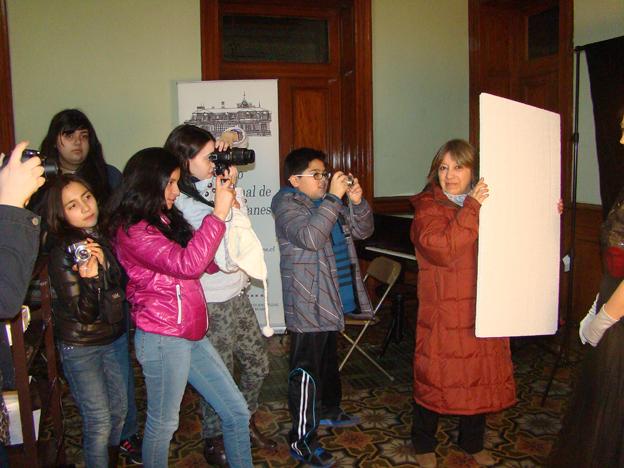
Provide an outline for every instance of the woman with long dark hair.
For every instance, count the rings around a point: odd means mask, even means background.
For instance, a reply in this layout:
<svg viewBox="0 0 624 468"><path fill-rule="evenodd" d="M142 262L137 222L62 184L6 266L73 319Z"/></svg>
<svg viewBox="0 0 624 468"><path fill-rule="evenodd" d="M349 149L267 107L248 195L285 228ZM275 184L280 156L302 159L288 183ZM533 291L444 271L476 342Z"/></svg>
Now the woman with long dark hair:
<svg viewBox="0 0 624 468"><path fill-rule="evenodd" d="M49 189L47 213L52 248L50 253L49 270L51 282L58 296L53 308L55 333L60 359L73 397L79 409L83 423L83 454L87 467L116 466L121 434L127 410L127 386L129 366L128 339L123 308L122 272L107 242L98 229L98 204L89 183L76 175L64 174L57 178ZM112 294L116 301L106 307L104 297Z"/></svg>
<svg viewBox="0 0 624 468"><path fill-rule="evenodd" d="M107 199L111 192L121 182L121 175L119 170L105 162L101 143L91 122L83 112L77 109L66 109L56 114L51 120L48 131L41 144L40 150L43 155L57 162L61 173L75 173L91 184L94 194L101 204Z"/></svg>
<svg viewBox="0 0 624 468"><path fill-rule="evenodd" d="M115 240L116 253L129 278L127 293L136 327L135 346L137 358L142 367L147 391L147 418L143 442L143 464L148 467L166 467L170 440L178 426L180 405L187 381L213 406L221 418L228 461L232 467L250 467L252 463L248 428L249 412L245 401L221 358L205 336L208 326L208 313L199 277L206 271L215 271L214 256L225 231L225 219L234 201L235 193L233 187L221 177L217 177L213 214L205 216L199 228L194 231L174 204L179 194L180 166L174 155L162 148L147 148L136 153L128 162L124 170L122 185L110 200L109 211L111 215L108 231Z"/></svg>
<svg viewBox="0 0 624 468"><path fill-rule="evenodd" d="M60 174L76 174L88 182L93 189L93 194L102 205L106 202L111 193L119 184L121 180L121 172L113 166L106 163L103 155L102 146L90 121L84 113L77 109L66 109L55 114L50 123L47 133L40 146L41 155L57 163ZM47 190L54 181L55 177L49 177L44 187L35 194L29 203L28 207L45 218Z"/></svg>
<svg viewBox="0 0 624 468"><path fill-rule="evenodd" d="M254 417L262 384L269 371L269 361L266 342L261 335L257 319L247 293L249 279L246 273L233 262L224 246L229 232L229 223L226 221L226 233L219 247L216 259L219 270L213 274L202 274L201 281L211 318L211 324L206 335L234 376L234 360L239 368L239 387L245 398L251 414L250 432L252 443L260 448L274 448L276 444L261 433L256 426ZM215 150L224 148L224 142L217 142L210 132L196 126L185 124L177 127L168 136L165 147L177 157L181 167L180 188L181 194L174 203L188 222L196 228L200 226L204 217L212 212L215 180L215 165L209 157ZM211 465L226 466L227 462L223 447L223 438L219 418L211 406L203 398L200 402L202 413L202 437L204 441L204 456ZM237 169L233 166L225 173L232 183L236 183ZM242 194L238 188L237 201L244 209L238 212L247 217Z"/></svg>
<svg viewBox="0 0 624 468"><path fill-rule="evenodd" d="M57 162L61 174L76 174L89 184L96 199L102 207L121 181L121 174L119 170L105 161L102 147L92 123L84 113L77 109L65 109L54 115L49 125L48 131L41 144L40 149L42 155ZM137 414L134 387L134 377L130 368L128 386L128 412L122 435L121 446L122 453L134 463L141 463L140 447L141 443L138 433ZM52 176L46 185L36 193L29 205L31 209L46 218L45 210L48 187L55 181ZM47 228L44 224L43 229L44 234L42 250L45 252L49 250L46 239ZM130 324L129 319L127 323L129 332Z"/></svg>

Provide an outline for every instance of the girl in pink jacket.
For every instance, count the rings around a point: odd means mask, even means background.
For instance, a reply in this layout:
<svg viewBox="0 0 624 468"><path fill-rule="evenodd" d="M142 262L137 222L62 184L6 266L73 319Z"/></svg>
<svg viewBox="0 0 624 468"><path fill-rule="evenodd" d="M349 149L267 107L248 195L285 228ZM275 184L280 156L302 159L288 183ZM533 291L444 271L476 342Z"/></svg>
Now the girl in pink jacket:
<svg viewBox="0 0 624 468"><path fill-rule="evenodd" d="M142 367L147 390L147 417L143 443L143 464L147 467L166 467L170 441L178 426L180 405L187 381L212 405L221 418L227 457L232 467L252 467L248 427L250 410L219 355L205 337L208 326L208 312L199 278L205 272L215 271L214 255L225 231L224 221L233 203L235 195L234 189L218 178L214 212L204 218L200 227L195 232L173 204L179 193L178 184L180 169L176 158L163 148L148 148L138 152L128 162L124 170L122 184L109 203L110 218L108 230L114 240L117 257L129 277L127 296L132 306L132 316L136 324L135 344L136 356Z"/></svg>

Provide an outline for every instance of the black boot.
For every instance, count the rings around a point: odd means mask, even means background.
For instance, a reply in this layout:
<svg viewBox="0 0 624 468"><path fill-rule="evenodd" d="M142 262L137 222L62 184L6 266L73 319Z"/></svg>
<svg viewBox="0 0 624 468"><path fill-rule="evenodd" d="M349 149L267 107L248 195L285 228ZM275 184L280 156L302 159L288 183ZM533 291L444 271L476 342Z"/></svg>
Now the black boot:
<svg viewBox="0 0 624 468"><path fill-rule="evenodd" d="M208 438L204 440L204 456L207 462L212 465L220 467L229 467L227 460L224 447L223 435L212 438Z"/></svg>
<svg viewBox="0 0 624 468"><path fill-rule="evenodd" d="M109 460L108 467L111 468L116 468L119 454L119 446L109 446L108 449L108 454Z"/></svg>
<svg viewBox="0 0 624 468"><path fill-rule="evenodd" d="M274 449L277 447L277 443L273 440L266 436L262 434L255 424L255 413L251 417L249 426L251 443L253 447L260 448Z"/></svg>

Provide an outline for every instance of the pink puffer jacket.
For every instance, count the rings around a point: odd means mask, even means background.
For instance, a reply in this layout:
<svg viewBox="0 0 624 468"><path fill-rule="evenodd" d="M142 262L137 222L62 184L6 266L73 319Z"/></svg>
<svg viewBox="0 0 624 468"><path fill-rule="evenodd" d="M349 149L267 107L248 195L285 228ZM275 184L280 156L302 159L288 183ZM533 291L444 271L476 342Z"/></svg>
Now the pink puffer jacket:
<svg viewBox="0 0 624 468"><path fill-rule="evenodd" d="M216 217L211 215L206 217L185 248L167 238L155 228L142 221L130 227L127 234L120 228L117 232L115 247L118 260L127 273L129 280L127 287L127 297L132 306L132 316L138 328L146 332L170 336L175 336L191 340L200 340L205 334L208 327L207 309L199 278L205 272L213 273L217 269L213 261L215 253L225 231L225 223Z"/></svg>

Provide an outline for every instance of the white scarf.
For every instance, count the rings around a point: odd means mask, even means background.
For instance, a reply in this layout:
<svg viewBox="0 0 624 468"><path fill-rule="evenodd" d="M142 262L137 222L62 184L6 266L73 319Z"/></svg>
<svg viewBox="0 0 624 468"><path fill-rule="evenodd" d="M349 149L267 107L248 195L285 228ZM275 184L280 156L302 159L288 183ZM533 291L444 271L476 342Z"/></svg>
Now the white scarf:
<svg viewBox="0 0 624 468"><path fill-rule="evenodd" d="M451 194L445 191L444 192L444 193L450 201L462 207L463 207L465 200L468 195L468 193L464 194L456 195Z"/></svg>
<svg viewBox="0 0 624 468"><path fill-rule="evenodd" d="M264 257L264 252L261 244L251 225L249 217L241 209L235 208L231 209L232 216L226 246L227 252L234 263L251 277L262 281L264 290L264 304L266 325L261 329L264 336L269 337L273 335L274 331L270 324L269 318L268 301L267 274L267 269Z"/></svg>

